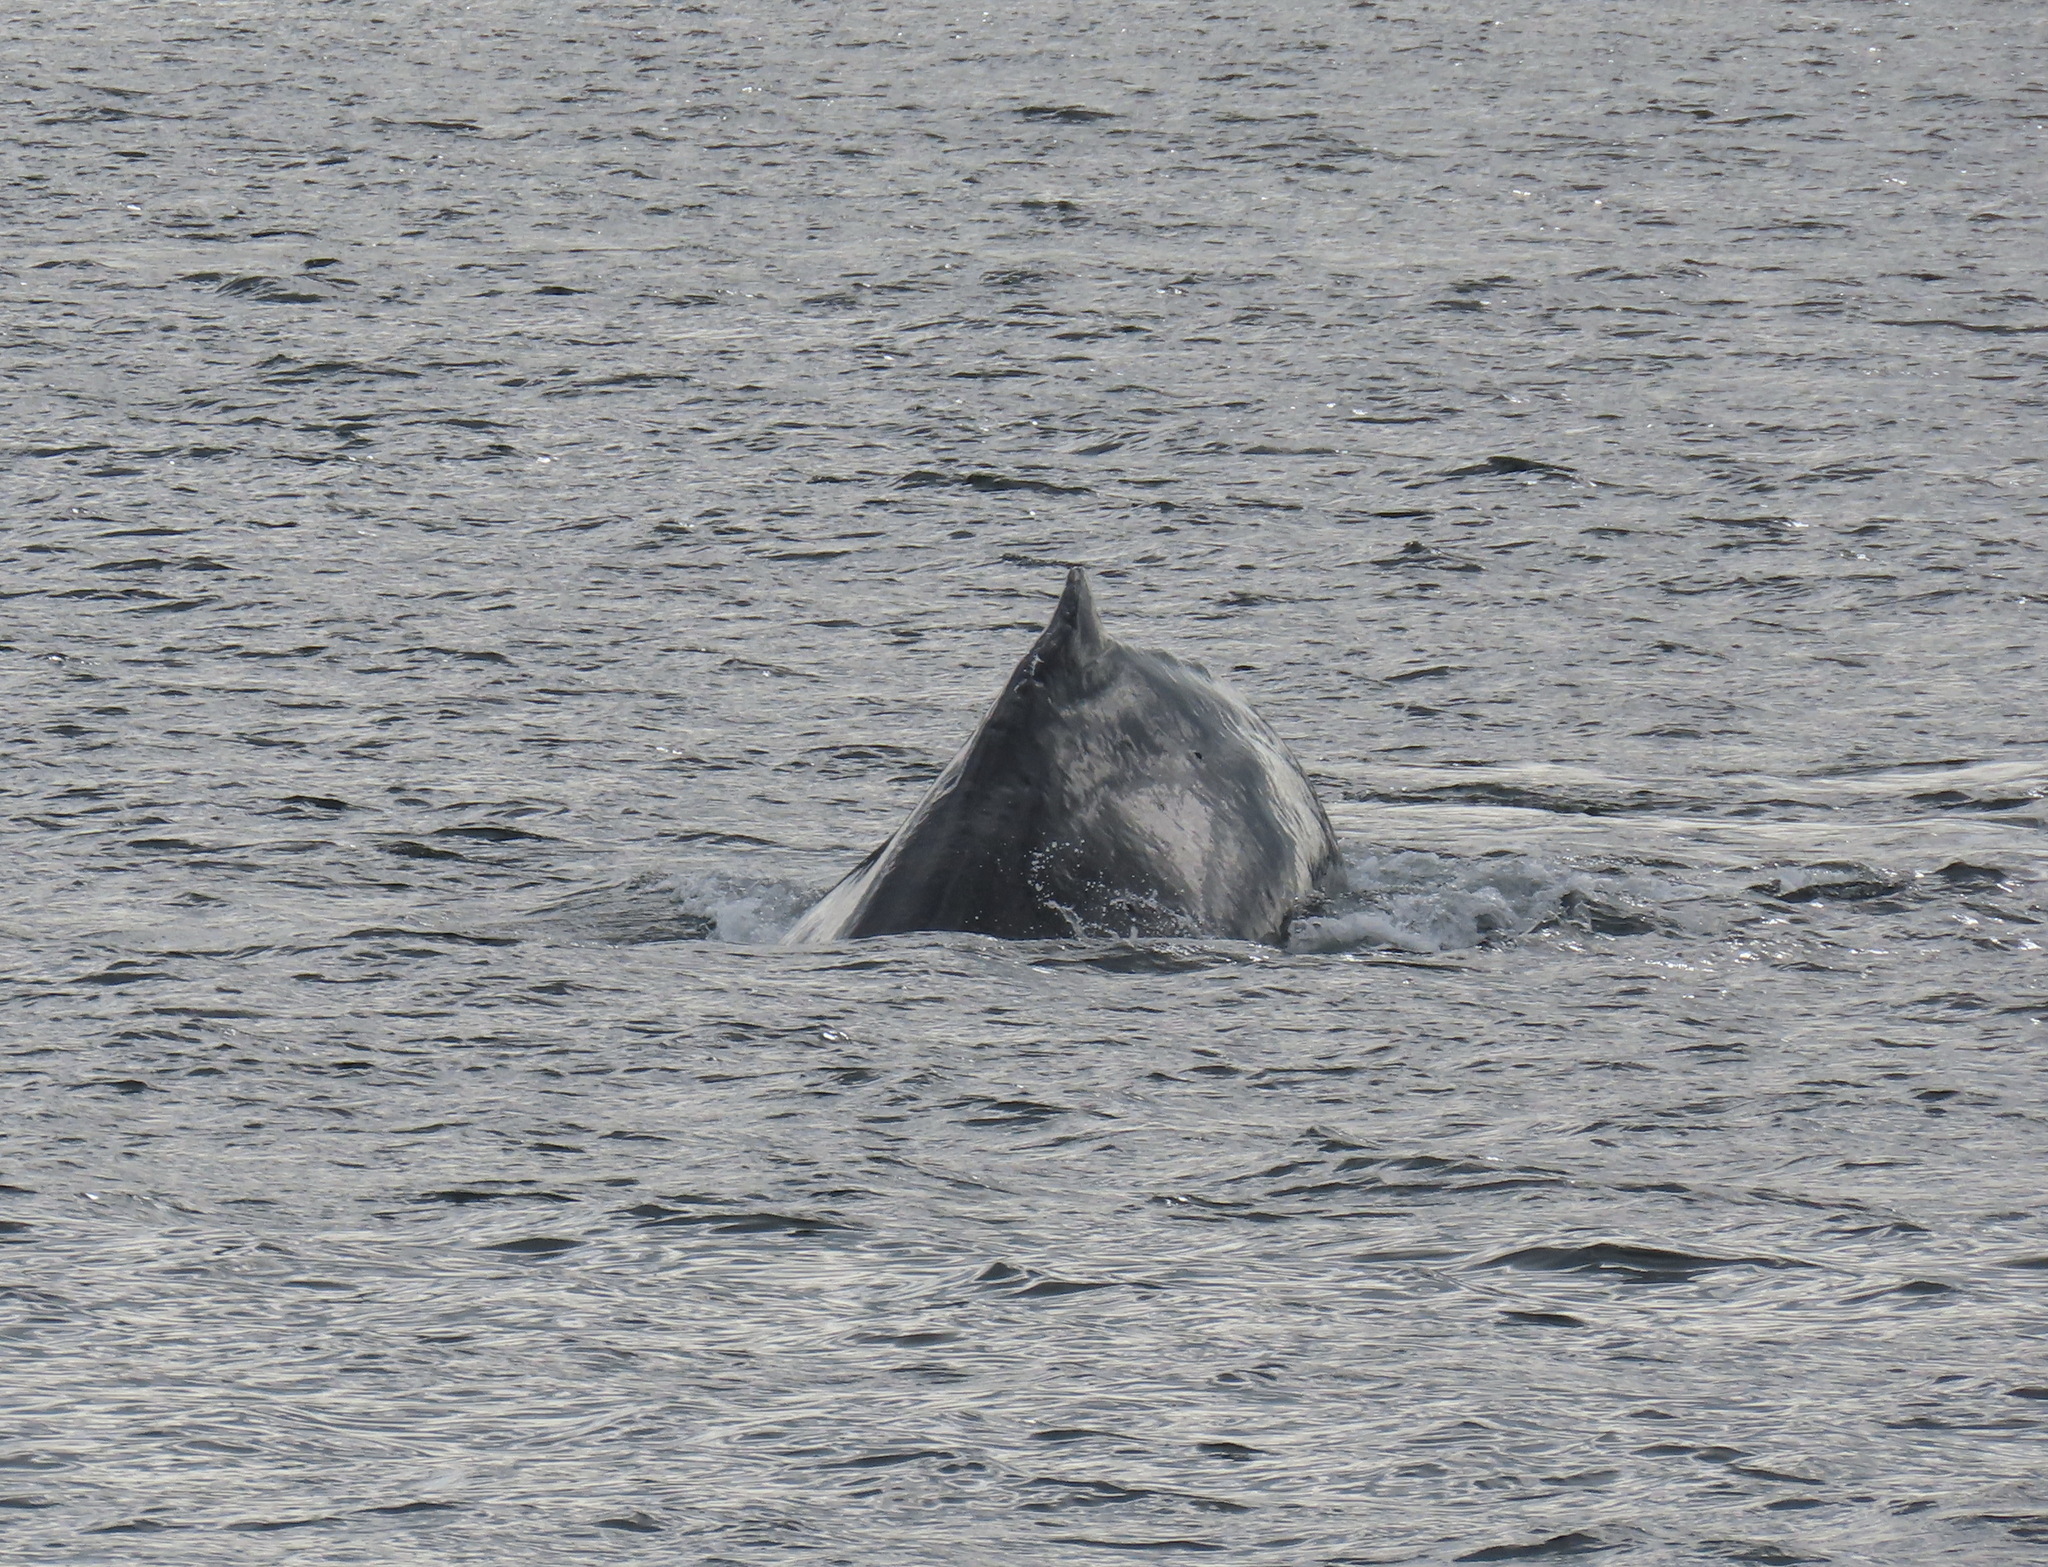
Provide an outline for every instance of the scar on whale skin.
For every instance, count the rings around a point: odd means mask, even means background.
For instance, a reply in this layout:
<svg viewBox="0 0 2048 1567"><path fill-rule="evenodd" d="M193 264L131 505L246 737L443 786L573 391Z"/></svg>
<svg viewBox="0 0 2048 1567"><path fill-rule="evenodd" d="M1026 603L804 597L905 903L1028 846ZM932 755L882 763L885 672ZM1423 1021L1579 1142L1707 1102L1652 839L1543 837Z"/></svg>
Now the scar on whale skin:
<svg viewBox="0 0 2048 1567"><path fill-rule="evenodd" d="M784 945L810 945L904 932L962 931L1015 939L1194 936L1283 943L1290 916L1316 893L1339 860L1330 824L1299 764L1281 739L1244 701L1197 666L1163 652L1132 648L1107 635L1096 612L1087 572L1074 566L1050 622L961 750L903 824L789 929Z"/></svg>

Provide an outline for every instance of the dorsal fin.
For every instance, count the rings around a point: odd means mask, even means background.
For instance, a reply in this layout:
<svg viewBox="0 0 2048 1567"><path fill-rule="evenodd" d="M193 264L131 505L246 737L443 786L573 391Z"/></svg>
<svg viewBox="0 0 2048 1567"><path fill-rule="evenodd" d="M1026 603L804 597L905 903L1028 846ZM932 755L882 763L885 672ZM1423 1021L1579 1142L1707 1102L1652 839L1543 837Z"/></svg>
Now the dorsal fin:
<svg viewBox="0 0 2048 1567"><path fill-rule="evenodd" d="M1062 595L1045 630L1032 652L1039 658L1058 656L1088 658L1098 653L1109 643L1094 605L1091 587L1085 566L1074 564L1069 570Z"/></svg>

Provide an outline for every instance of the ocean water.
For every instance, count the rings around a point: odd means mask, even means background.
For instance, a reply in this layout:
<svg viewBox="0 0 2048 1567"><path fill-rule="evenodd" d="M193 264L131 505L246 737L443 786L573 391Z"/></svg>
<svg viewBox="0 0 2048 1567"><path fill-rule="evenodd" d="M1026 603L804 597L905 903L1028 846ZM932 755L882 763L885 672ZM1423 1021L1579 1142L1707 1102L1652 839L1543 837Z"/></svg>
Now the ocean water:
<svg viewBox="0 0 2048 1567"><path fill-rule="evenodd" d="M2044 418L2048 15L2020 2L1127 6L133 3L18 9L0 32L7 243L0 258L5 901L0 936L0 1555L48 1563L1446 1563L2034 1563L2048 1541L2048 550ZM1070 559L1090 562L1111 630L1206 662L1297 749L1345 843L1345 887L1285 947L911 936L792 952L775 937L916 801L1044 622Z"/></svg>

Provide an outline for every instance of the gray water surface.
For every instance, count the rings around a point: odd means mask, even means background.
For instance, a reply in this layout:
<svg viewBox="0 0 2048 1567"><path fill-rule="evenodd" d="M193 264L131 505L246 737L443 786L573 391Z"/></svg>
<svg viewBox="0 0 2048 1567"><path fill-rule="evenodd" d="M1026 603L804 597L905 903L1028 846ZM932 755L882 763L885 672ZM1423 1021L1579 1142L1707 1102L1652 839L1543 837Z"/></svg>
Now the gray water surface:
<svg viewBox="0 0 2048 1567"><path fill-rule="evenodd" d="M7 890L0 918L0 1554L62 1564L1251 1562L2034 1563L2048 1540L2048 760L2044 404L2048 28L2025 3L1114 6L109 4L24 11L4 29L5 247L0 259ZM1112 630L1208 663L1299 751L1345 840L1348 885L1287 947L906 937L793 953L774 938L915 802L1045 620L1068 559L1091 562Z"/></svg>

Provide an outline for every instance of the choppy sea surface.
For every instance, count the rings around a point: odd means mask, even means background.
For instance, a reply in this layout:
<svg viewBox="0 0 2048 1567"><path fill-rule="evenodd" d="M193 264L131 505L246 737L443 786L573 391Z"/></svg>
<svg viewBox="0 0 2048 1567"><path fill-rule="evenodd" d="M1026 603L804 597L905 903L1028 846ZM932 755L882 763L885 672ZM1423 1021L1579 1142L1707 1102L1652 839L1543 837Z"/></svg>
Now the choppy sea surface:
<svg viewBox="0 0 2048 1567"><path fill-rule="evenodd" d="M1183 1562L2034 1563L2048 1547L2048 465L2047 14L2027 3L1048 5L117 3L20 9L0 33L4 896L0 934L0 1555L44 1563ZM1091 562L1112 631L1201 660L1247 695L1304 758L1345 841L1348 888L1281 948L915 936L792 952L774 938L916 800L1046 618L1068 560Z"/></svg>

